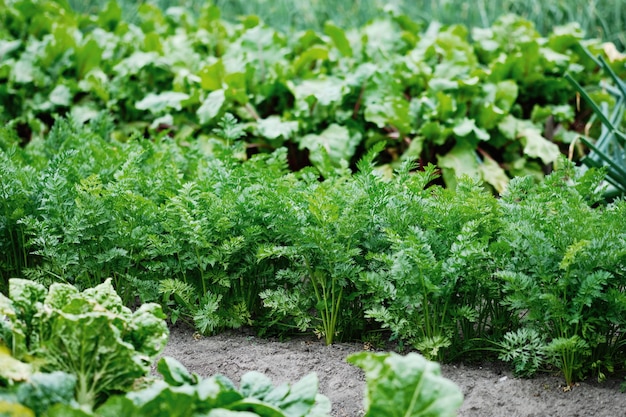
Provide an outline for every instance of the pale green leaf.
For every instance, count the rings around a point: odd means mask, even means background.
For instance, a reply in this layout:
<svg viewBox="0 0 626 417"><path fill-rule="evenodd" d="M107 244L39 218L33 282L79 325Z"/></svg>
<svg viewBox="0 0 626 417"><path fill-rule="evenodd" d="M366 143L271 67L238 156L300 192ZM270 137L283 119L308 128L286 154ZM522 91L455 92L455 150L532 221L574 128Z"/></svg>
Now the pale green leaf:
<svg viewBox="0 0 626 417"><path fill-rule="evenodd" d="M49 98L50 102L57 106L69 107L72 101L72 95L70 89L66 85L58 84L51 92Z"/></svg>
<svg viewBox="0 0 626 417"><path fill-rule="evenodd" d="M345 126L341 126L337 124L332 124L318 135L314 134L310 134L305 136L300 139L300 149L308 148L311 156L314 160L316 156L323 149L328 155L331 161L335 166L339 166L341 160L350 160L354 154L361 138L360 134L352 134Z"/></svg>
<svg viewBox="0 0 626 417"><path fill-rule="evenodd" d="M457 183L457 178L463 175L467 175L474 178L480 178L479 163L475 149L467 143L463 142L458 142L446 155L437 155L437 165L441 168L444 181L448 187L455 188Z"/></svg>
<svg viewBox="0 0 626 417"><path fill-rule="evenodd" d="M403 356L393 353L381 353L361 352L349 356L347 361L365 370L367 386L364 401L366 412L365 417L451 417L455 416L463 401L463 393L456 384L442 376L439 364L429 361L417 353L413 353Z"/></svg>
<svg viewBox="0 0 626 417"><path fill-rule="evenodd" d="M257 123L258 130L260 135L268 139L272 140L280 138L287 139L291 138L298 130L298 121L282 121L279 116L271 116L267 118L259 120Z"/></svg>
<svg viewBox="0 0 626 417"><path fill-rule="evenodd" d="M225 94L223 89L219 89L214 91L210 93L198 109L197 111L197 115L201 124L207 124L213 120L220 112L226 100Z"/></svg>
<svg viewBox="0 0 626 417"><path fill-rule="evenodd" d="M496 161L486 156L483 160L482 164L480 164L478 168L482 179L487 183L494 187L494 188L498 193L502 193L506 188L509 182L509 178L504 170Z"/></svg>
<svg viewBox="0 0 626 417"><path fill-rule="evenodd" d="M453 133L459 137L465 137L473 133L479 140L488 141L490 137L487 131L476 126L475 120L473 119L464 118L453 127Z"/></svg>
<svg viewBox="0 0 626 417"><path fill-rule="evenodd" d="M143 99L136 103L136 108L140 110L148 110L153 114L159 114L169 109L182 110L182 102L190 98L188 94L170 91L157 94L151 92Z"/></svg>

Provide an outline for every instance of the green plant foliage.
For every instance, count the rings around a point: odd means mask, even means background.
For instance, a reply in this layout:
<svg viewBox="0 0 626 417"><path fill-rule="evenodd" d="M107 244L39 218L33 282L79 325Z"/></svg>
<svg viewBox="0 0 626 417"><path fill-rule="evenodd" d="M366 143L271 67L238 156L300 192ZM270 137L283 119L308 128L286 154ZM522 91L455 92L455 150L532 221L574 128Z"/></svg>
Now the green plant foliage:
<svg viewBox="0 0 626 417"><path fill-rule="evenodd" d="M15 359L30 360L44 371L61 371L76 377L72 381L56 378L60 385L75 387L76 402L87 407L92 407L101 402L112 392L129 390L136 379L149 373L151 361L163 350L169 334L159 305L146 303L133 313L125 307L113 289L110 280L96 287L80 292L73 286L56 283L47 290L41 285L31 281L20 279L11 279L9 283L9 297L0 294L0 313L3 318L2 342L10 348ZM20 390L30 389L28 385L23 385Z"/></svg>
<svg viewBox="0 0 626 417"><path fill-rule="evenodd" d="M463 395L459 387L451 381L443 377L439 366L436 362L432 362L415 353L411 353L405 356L392 353L380 353L363 352L349 355L347 361L359 367L365 371L366 381L366 388L364 400L365 416L370 417L383 415L388 416L435 417L455 416L463 401Z"/></svg>
<svg viewBox="0 0 626 417"><path fill-rule="evenodd" d="M53 416L71 415L104 417L125 415L160 416L164 413L173 416L203 415L216 417L225 416L296 417L328 417L330 410L330 403L328 399L317 392L318 382L315 374L310 374L291 386L286 384L275 387L265 375L257 372L250 372L241 377L241 385L239 389L226 377L219 375L204 379L189 373L179 362L172 358L164 357L159 360L158 367L165 380L156 380L145 388L109 398L104 404L91 413L69 405L61 404L52 408L48 415Z"/></svg>
<svg viewBox="0 0 626 417"><path fill-rule="evenodd" d="M619 195L626 195L626 135L624 127L626 123L626 81L620 79L603 57L599 56L596 60L598 64L613 81L616 87L605 85L601 87L608 90L609 94L601 97L602 101L600 107L589 94L569 74L565 75L585 100L601 123L601 132L595 144L588 138L580 136L581 140L592 150L583 160L584 164L591 167L607 166L606 180L613 187L604 194L609 198ZM609 111L609 105L613 100L612 109Z"/></svg>
<svg viewBox="0 0 626 417"><path fill-rule="evenodd" d="M540 347L551 363L562 370L568 384L590 370L589 356L601 362L608 368L612 368L614 354L621 349L623 342L614 314L622 314L623 308L617 300L622 298L620 287L624 277L624 222L618 219L623 212L623 201L598 209L591 208L601 197L602 189L597 187L602 177L593 172L588 172L581 176L571 165L563 161L564 168L550 175L542 185L534 185L527 179L514 180L500 201L503 212L508 221L503 225L492 255L499 260L497 277L501 280L504 294L503 304L521 318L521 325L539 333L546 342ZM572 181L576 186L566 184Z"/></svg>
<svg viewBox="0 0 626 417"><path fill-rule="evenodd" d="M583 45L595 55L608 55L600 41L586 40L583 31L575 25L558 26L542 37L532 23L514 15L504 15L487 28L471 28L456 24L441 25L434 20L428 26L390 9L356 28L341 27L328 21L321 29L282 32L263 23L257 16L249 16L234 23L220 18L220 9L208 2L195 13L177 6L163 11L151 3L136 4L133 22L122 20L122 7L113 1L93 14L82 14L51 0L37 0L39 15L32 17L30 2L10 0L0 22L10 28L0 42L0 107L0 118L24 143L45 138L57 115L70 115L80 123L94 119L102 109L115 117L116 125L108 135L125 141L131 131L144 135L164 133L181 141L197 141L211 136L227 112L242 123L241 139L253 150L270 151L286 145L295 155L290 161L292 169L312 164L326 176L344 160L354 164L377 142L386 144L385 160L396 169L405 159L439 164L444 182L451 187L463 173L478 178L498 193L503 191L510 177L532 173L539 176L569 144L572 132L586 122L587 114L576 112L574 88L562 77L568 72L583 86L597 85L603 75L591 70L594 61L583 51ZM535 107L543 109L544 119L532 120ZM621 77L620 57L612 65ZM563 114L568 118L552 123Z"/></svg>
<svg viewBox="0 0 626 417"><path fill-rule="evenodd" d="M481 350L496 351L526 375L552 366L562 370L569 382L589 374L605 375L623 366L625 241L624 200L603 201L603 171L592 169L584 172L563 159L557 162L555 171L538 185L532 176L513 179L497 199L475 177L458 177L455 189L436 185L438 170L432 165L423 166L406 159L393 171L377 163L385 157L384 144L375 145L358 163L354 172L345 161L337 164L323 148L319 153L323 166L292 171L289 166L294 151L287 148L247 155L239 124L233 116L224 116L218 129L221 137L205 137L189 143L162 135L148 139L133 137L122 143L106 137L112 124L103 117L82 126L71 119L59 119L46 141L1 148L2 164L21 181L4 180L6 195L20 198L0 200L7 209L1 238L4 286L19 273L35 282L29 290L37 300L45 297L47 286L70 282L80 289L96 286L110 277L123 305L159 301L171 322L182 321L207 334L250 325L260 333L285 335L297 331L315 333L327 343L368 337L372 332L418 350L427 357L447 362ZM0 320L0 336L23 351L29 342L30 328L16 333ZM532 340L537 352L519 351L523 340ZM29 321L37 313L30 302L22 309ZM59 326L58 333L71 332L73 326ZM520 331L543 336L538 341Z"/></svg>

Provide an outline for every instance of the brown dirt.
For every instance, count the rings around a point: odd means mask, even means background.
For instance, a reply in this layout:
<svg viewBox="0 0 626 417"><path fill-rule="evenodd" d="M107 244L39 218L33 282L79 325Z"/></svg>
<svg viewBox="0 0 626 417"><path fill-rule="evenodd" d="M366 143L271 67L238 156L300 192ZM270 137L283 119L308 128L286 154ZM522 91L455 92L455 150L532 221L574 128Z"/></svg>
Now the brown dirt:
<svg viewBox="0 0 626 417"><path fill-rule="evenodd" d="M174 328L171 332L170 340L163 354L176 358L191 371L205 377L217 374L225 375L237 384L241 376L248 371L259 371L271 378L275 385L295 382L310 372L316 372L320 381L319 391L331 399L333 406L332 417L363 417L362 401L364 386L364 376L361 370L344 362L347 354L364 350L363 344L338 344L326 346L320 341L309 338L298 338L283 342L263 339L241 332L233 332L211 337L195 337L191 330ZM626 394L619 391L621 379L612 379L601 384L593 381L581 382L565 393L562 380L559 376L541 375L531 380L515 378L505 365L489 363L482 366L457 364L441 366L443 374L461 387L465 397L464 403L458 414L459 417L548 417L556 416L577 417L626 417Z"/></svg>

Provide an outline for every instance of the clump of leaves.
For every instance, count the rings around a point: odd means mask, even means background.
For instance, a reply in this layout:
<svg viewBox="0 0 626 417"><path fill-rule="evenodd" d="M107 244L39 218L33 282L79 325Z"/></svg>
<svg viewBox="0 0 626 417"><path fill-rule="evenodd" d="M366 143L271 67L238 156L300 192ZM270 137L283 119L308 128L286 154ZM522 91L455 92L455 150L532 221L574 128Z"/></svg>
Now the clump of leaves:
<svg viewBox="0 0 626 417"><path fill-rule="evenodd" d="M73 286L66 284L53 284L49 290L32 281L20 279L10 279L8 298L0 294L0 317L2 342L10 347L13 356L17 359L30 360L43 371L63 371L76 377L76 399L79 404L92 408L113 392L129 390L137 378L147 375L152 361L164 348L169 334L161 308L156 304L144 304L134 312L124 306L112 286L110 280L96 287L80 292Z"/></svg>
<svg viewBox="0 0 626 417"><path fill-rule="evenodd" d="M291 386L286 384L274 387L269 378L258 372L250 372L242 376L239 389L225 376L217 375L204 379L190 372L175 359L164 357L159 360L157 367L164 379L153 382L145 388L122 395L113 396L93 412L80 409L71 405L61 404L52 408L53 415L98 416L107 416L118 415L121 411L124 415L159 416L165 414L172 416L204 415L213 416L242 415L264 417L328 417L330 412L330 402L326 397L318 393L318 378L313 372Z"/></svg>
<svg viewBox="0 0 626 417"><path fill-rule="evenodd" d="M365 371L366 385L364 400L365 416L370 417L378 416L431 417L450 417L455 416L463 401L463 395L459 387L451 381L442 376L439 364L429 361L419 354L413 353L403 356L393 353L383 353L361 352L349 356L346 361L359 367Z"/></svg>

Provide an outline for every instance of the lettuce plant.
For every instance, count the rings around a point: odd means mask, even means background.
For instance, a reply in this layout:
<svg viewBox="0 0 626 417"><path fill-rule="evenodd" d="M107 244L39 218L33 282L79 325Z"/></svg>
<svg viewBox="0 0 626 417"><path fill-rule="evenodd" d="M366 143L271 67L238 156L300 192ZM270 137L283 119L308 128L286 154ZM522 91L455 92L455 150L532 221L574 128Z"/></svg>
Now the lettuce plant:
<svg viewBox="0 0 626 417"><path fill-rule="evenodd" d="M360 352L349 356L346 361L359 367L365 371L366 381L366 386L364 399L365 417L385 416L394 417L453 417L463 401L463 394L459 387L453 382L442 376L439 364L429 361L417 353L413 353L403 356L393 353Z"/></svg>
<svg viewBox="0 0 626 417"><path fill-rule="evenodd" d="M78 403L91 408L104 400L110 393L129 390L137 378L144 376L149 372L152 360L162 351L169 336L160 305L146 303L134 312L124 306L113 288L109 279L99 286L81 292L69 284L53 284L48 291L41 285L29 280L11 279L9 285L9 297L0 294L0 321L2 342L10 347L14 358L30 360L43 371L62 371L76 376L76 399Z"/></svg>
<svg viewBox="0 0 626 417"><path fill-rule="evenodd" d="M163 376L163 380L156 380L144 388L121 395L112 396L101 406L94 411L81 409L71 404L61 403L50 409L48 416L111 417L123 415L157 416L200 416L223 417L229 416L272 417L329 417L330 403L326 397L317 393L318 385L317 377L313 372L292 385L285 384L274 387L270 379L258 372L250 372L242 376L239 389L226 377L218 375L203 379L185 369L176 359L165 357L159 360L158 369Z"/></svg>

